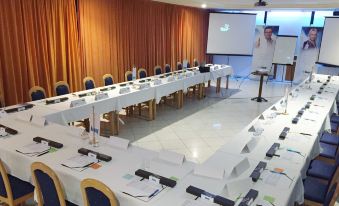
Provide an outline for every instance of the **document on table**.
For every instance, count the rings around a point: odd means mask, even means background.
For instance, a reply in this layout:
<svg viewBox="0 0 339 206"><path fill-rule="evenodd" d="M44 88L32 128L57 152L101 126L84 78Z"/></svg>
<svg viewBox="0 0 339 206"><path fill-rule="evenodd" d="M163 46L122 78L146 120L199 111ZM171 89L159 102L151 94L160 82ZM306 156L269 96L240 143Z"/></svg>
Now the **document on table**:
<svg viewBox="0 0 339 206"><path fill-rule="evenodd" d="M72 169L73 169L80 172L83 171L89 167L93 164L99 162L93 158L86 155L85 155L78 154L68 159L63 163L62 162L62 166Z"/></svg>
<svg viewBox="0 0 339 206"><path fill-rule="evenodd" d="M287 173L283 172L281 172L281 173L269 170L265 170L262 175L261 178L266 185L269 185L274 187L275 188L277 187L283 189L289 189L294 180L294 178L291 178Z"/></svg>
<svg viewBox="0 0 339 206"><path fill-rule="evenodd" d="M18 152L26 155L32 157L41 155L49 152L50 146L47 145L49 144L45 144L33 142L20 148L16 150Z"/></svg>
<svg viewBox="0 0 339 206"><path fill-rule="evenodd" d="M199 199L197 200L186 200L180 205L183 206L213 206L217 205L217 204L205 201Z"/></svg>
<svg viewBox="0 0 339 206"><path fill-rule="evenodd" d="M150 201L152 198L159 194L159 193L165 189L165 186L163 186L160 184L155 183L148 180L140 180L136 179L126 185L122 191L122 193L126 194L133 197L143 201L146 202Z"/></svg>

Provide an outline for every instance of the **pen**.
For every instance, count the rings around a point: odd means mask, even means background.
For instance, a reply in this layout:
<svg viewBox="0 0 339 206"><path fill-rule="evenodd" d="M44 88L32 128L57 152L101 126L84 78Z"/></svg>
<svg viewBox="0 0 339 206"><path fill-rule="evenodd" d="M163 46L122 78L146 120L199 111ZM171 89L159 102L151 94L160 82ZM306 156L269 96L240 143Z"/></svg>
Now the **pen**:
<svg viewBox="0 0 339 206"><path fill-rule="evenodd" d="M147 197L150 198L151 198L156 195L159 191L159 189L158 189L156 190L155 190L152 194Z"/></svg>
<svg viewBox="0 0 339 206"><path fill-rule="evenodd" d="M302 157L306 157L302 154L301 153L301 152L294 150L290 149L287 149L288 152L291 152L296 153L302 156Z"/></svg>
<svg viewBox="0 0 339 206"><path fill-rule="evenodd" d="M299 133L299 134L309 136L313 136L311 134L305 133Z"/></svg>
<svg viewBox="0 0 339 206"><path fill-rule="evenodd" d="M37 155L37 157L39 157L45 154L49 153L49 150L46 151Z"/></svg>

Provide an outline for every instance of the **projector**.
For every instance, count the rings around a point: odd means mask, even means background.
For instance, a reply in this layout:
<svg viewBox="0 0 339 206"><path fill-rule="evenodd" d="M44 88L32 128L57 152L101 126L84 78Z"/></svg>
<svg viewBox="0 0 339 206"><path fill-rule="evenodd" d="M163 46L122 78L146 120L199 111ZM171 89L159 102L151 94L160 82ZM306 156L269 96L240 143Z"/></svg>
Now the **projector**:
<svg viewBox="0 0 339 206"><path fill-rule="evenodd" d="M256 7L267 6L267 2L263 1L264 0L260 0L253 5Z"/></svg>

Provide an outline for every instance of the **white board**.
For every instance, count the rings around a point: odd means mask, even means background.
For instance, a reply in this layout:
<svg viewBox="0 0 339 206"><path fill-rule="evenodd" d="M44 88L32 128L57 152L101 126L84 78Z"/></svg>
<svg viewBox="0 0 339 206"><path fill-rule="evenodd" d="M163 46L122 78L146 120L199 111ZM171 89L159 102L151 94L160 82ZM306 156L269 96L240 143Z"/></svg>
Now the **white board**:
<svg viewBox="0 0 339 206"><path fill-rule="evenodd" d="M323 35L321 45L319 56L319 63L327 64L330 65L339 66L339 60L338 56L339 50L339 41L338 37L339 31L339 17L326 17L325 22Z"/></svg>
<svg viewBox="0 0 339 206"><path fill-rule="evenodd" d="M291 36L283 35L279 35L277 39L274 53L273 60L273 64L292 65L294 61L294 57L297 41L297 36Z"/></svg>

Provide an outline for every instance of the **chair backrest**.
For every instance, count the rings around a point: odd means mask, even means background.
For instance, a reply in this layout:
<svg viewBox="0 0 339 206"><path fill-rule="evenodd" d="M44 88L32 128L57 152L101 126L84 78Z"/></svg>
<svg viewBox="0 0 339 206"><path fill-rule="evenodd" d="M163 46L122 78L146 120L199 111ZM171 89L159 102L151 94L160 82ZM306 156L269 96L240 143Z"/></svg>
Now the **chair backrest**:
<svg viewBox="0 0 339 206"><path fill-rule="evenodd" d="M198 67L199 65L199 63L197 59L194 59L193 64L194 67Z"/></svg>
<svg viewBox="0 0 339 206"><path fill-rule="evenodd" d="M171 66L168 64L166 64L165 67L165 73L170 73L171 71Z"/></svg>
<svg viewBox="0 0 339 206"><path fill-rule="evenodd" d="M155 66L154 69L154 75L158 75L162 74L162 70L161 66Z"/></svg>
<svg viewBox="0 0 339 206"><path fill-rule="evenodd" d="M182 63L181 62L177 62L177 70L182 70L183 68Z"/></svg>
<svg viewBox="0 0 339 206"><path fill-rule="evenodd" d="M147 77L147 73L146 69L142 68L141 67L138 71L138 77L139 79L146 78Z"/></svg>
<svg viewBox="0 0 339 206"><path fill-rule="evenodd" d="M103 78L104 86L108 86L114 84L113 77L111 74L107 74L103 75Z"/></svg>
<svg viewBox="0 0 339 206"><path fill-rule="evenodd" d="M29 91L29 96L31 101L34 101L44 99L46 98L46 93L44 89L45 88L43 88L39 86L36 86L32 87Z"/></svg>
<svg viewBox="0 0 339 206"><path fill-rule="evenodd" d="M126 71L125 74L125 81L132 81L133 79L132 72L130 71Z"/></svg>
<svg viewBox="0 0 339 206"><path fill-rule="evenodd" d="M119 204L117 199L113 192L109 189L106 185L99 181L94 179L84 179L81 183L81 189L83 198L84 206L99 206L97 205L104 206L118 206Z"/></svg>
<svg viewBox="0 0 339 206"><path fill-rule="evenodd" d="M328 191L324 202L323 206L334 206L337 199L339 195L339 191L338 184L337 182L335 183L334 183Z"/></svg>
<svg viewBox="0 0 339 206"><path fill-rule="evenodd" d="M93 78L89 76L88 76L83 79L83 83L85 90L93 89L97 86L95 86L95 82Z"/></svg>
<svg viewBox="0 0 339 206"><path fill-rule="evenodd" d="M188 60L186 67L187 68L191 68L190 62Z"/></svg>
<svg viewBox="0 0 339 206"><path fill-rule="evenodd" d="M4 166L1 159L0 160L0 200L9 204L9 203L14 201L13 198L12 188L11 187L8 176L7 171Z"/></svg>
<svg viewBox="0 0 339 206"><path fill-rule="evenodd" d="M36 189L37 198L38 202L38 206L66 206L66 203L63 190L62 189L59 179L53 170L46 165L40 162L34 162L31 166L31 170L34 184Z"/></svg>
<svg viewBox="0 0 339 206"><path fill-rule="evenodd" d="M70 93L70 91L68 83L64 81L60 81L56 83L55 83L54 87L55 95L58 96L68 94Z"/></svg>

